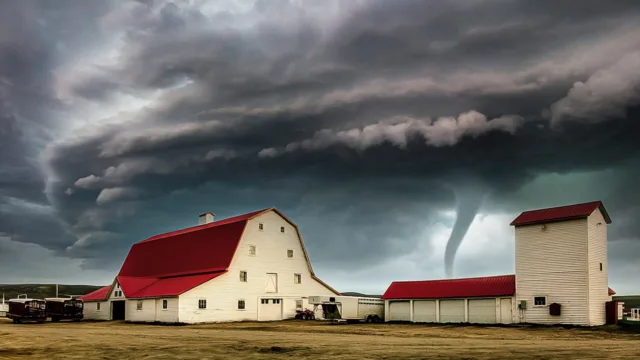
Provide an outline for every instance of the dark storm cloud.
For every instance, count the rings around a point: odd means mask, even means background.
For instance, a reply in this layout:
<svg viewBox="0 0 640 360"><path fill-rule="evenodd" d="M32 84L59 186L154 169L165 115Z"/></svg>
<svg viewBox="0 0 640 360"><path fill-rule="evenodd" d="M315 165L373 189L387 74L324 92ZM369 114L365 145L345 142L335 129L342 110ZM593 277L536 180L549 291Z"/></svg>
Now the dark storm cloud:
<svg viewBox="0 0 640 360"><path fill-rule="evenodd" d="M107 2L92 5L79 1L62 1L53 6L49 1L23 1L19 2L3 2L0 6L0 236L8 237L9 241L40 244L60 253L75 239L65 231L58 209L52 208L44 192L45 177L38 158L43 146L49 139L49 131L56 126L55 112L63 107L53 92L54 80L52 70L65 58L60 54L83 43L94 34L91 24L96 16L107 8Z"/></svg>
<svg viewBox="0 0 640 360"><path fill-rule="evenodd" d="M26 151L42 152L44 174L13 180L0 193L27 200L26 192L42 193L45 176L48 213L64 233L46 241L26 231L18 220L11 220L14 241L32 241L81 260L83 267L116 269L131 243L153 234L195 224L197 213L214 210L219 218L275 205L300 224L314 264L351 269L379 264L417 249L431 251L432 230L444 221L442 211L462 206L469 188L486 196L479 210L514 214L536 204L536 195L516 197L522 186L547 173L567 173L612 169L617 189L602 197L621 220L611 231L612 240L639 241L634 222L625 220L637 215L639 199L624 197L635 176L631 164L640 156L637 143L639 91L638 64L640 6L635 2L550 2L502 1L345 1L314 2L260 1L245 12L231 12L239 3L216 4L162 1L123 2L116 7L82 5L90 16L54 27L50 20L46 37L33 19L45 15L64 23L76 10L60 11L31 5L25 35L10 49L35 48L47 57L27 56L43 64L15 61L1 69L36 67L43 80L45 99L61 91L67 98L63 105L52 100L23 108L48 114L58 110L60 130L55 139L45 138L45 150L22 140L11 147L22 152L6 158L21 164ZM59 41L73 31L81 34L60 45ZM24 124L18 117L4 117L15 126ZM60 70L54 87L49 72ZM80 56L84 48L103 51ZM108 57L100 66L93 62Z"/></svg>

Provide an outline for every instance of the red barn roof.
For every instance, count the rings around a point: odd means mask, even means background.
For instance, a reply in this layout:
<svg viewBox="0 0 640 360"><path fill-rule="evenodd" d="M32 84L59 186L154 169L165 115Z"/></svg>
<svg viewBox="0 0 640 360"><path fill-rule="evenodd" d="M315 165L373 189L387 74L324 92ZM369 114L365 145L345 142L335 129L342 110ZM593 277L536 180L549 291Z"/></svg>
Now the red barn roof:
<svg viewBox="0 0 640 360"><path fill-rule="evenodd" d="M608 289L608 294L611 295L615 295L616 293L613 289L609 288Z"/></svg>
<svg viewBox="0 0 640 360"><path fill-rule="evenodd" d="M267 211L274 210L297 228L294 224L275 209L269 208L209 223L154 236L133 245L128 254L116 278L126 298L137 298L177 296L203 283L219 276L228 270L242 236L248 220ZM81 297L84 301L97 301L106 299L111 292L112 285ZM326 286L337 294L340 294L324 283L313 274L306 251L304 251L312 277Z"/></svg>
<svg viewBox="0 0 640 360"><path fill-rule="evenodd" d="M111 285L109 285L101 288L90 293L79 297L79 299L83 300L84 301L91 301L102 300L106 298L109 291L111 287Z"/></svg>
<svg viewBox="0 0 640 360"><path fill-rule="evenodd" d="M511 223L511 225L526 225L550 222L555 221L567 220L584 218L592 214L596 209L600 210L608 225L612 222L602 202L600 201L595 201L593 202L549 208L527 211L522 213L515 219Z"/></svg>
<svg viewBox="0 0 640 360"><path fill-rule="evenodd" d="M382 299L430 299L447 298L480 297L509 296L515 295L515 275L505 275L499 276L437 280L417 281L393 282L382 296Z"/></svg>

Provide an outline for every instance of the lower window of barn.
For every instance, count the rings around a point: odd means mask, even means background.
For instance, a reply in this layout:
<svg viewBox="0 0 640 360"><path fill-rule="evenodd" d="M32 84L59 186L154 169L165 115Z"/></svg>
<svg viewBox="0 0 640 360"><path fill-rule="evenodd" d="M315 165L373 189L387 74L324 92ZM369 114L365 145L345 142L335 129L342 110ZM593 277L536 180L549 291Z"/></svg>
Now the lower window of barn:
<svg viewBox="0 0 640 360"><path fill-rule="evenodd" d="M298 310L302 310L303 305L303 301L301 300L296 300L296 309Z"/></svg>
<svg viewBox="0 0 640 360"><path fill-rule="evenodd" d="M96 310L99 311L100 311L100 305L102 304L98 303L96 305Z"/></svg>
<svg viewBox="0 0 640 360"><path fill-rule="evenodd" d="M546 306L546 296L537 296L535 297L534 298L534 306Z"/></svg>
<svg viewBox="0 0 640 360"><path fill-rule="evenodd" d="M168 300L164 299L162 301L162 306L163 310L169 309L168 308Z"/></svg>
<svg viewBox="0 0 640 360"><path fill-rule="evenodd" d="M238 300L238 310L245 310L245 301L243 300Z"/></svg>
<svg viewBox="0 0 640 360"><path fill-rule="evenodd" d="M201 309L206 309L206 299L199 299L198 304L198 308Z"/></svg>
<svg viewBox="0 0 640 360"><path fill-rule="evenodd" d="M143 308L143 301L137 301L137 310L142 310Z"/></svg>

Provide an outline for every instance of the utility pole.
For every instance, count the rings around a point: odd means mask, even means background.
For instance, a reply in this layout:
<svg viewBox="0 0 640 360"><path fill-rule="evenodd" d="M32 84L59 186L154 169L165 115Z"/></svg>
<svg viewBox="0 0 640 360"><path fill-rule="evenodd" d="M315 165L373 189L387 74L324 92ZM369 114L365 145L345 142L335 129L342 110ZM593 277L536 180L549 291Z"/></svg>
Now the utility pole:
<svg viewBox="0 0 640 360"><path fill-rule="evenodd" d="M58 295L58 284L56 284L56 294L55 296L57 299Z"/></svg>

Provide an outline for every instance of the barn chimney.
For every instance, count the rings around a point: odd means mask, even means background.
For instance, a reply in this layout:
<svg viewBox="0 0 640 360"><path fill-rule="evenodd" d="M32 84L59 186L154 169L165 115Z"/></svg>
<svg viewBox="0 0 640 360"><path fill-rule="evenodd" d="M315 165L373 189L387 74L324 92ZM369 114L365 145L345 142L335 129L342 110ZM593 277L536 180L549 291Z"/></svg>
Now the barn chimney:
<svg viewBox="0 0 640 360"><path fill-rule="evenodd" d="M200 215L199 216L199 225L207 224L210 223L214 222L214 216L216 215L211 212L207 212Z"/></svg>

